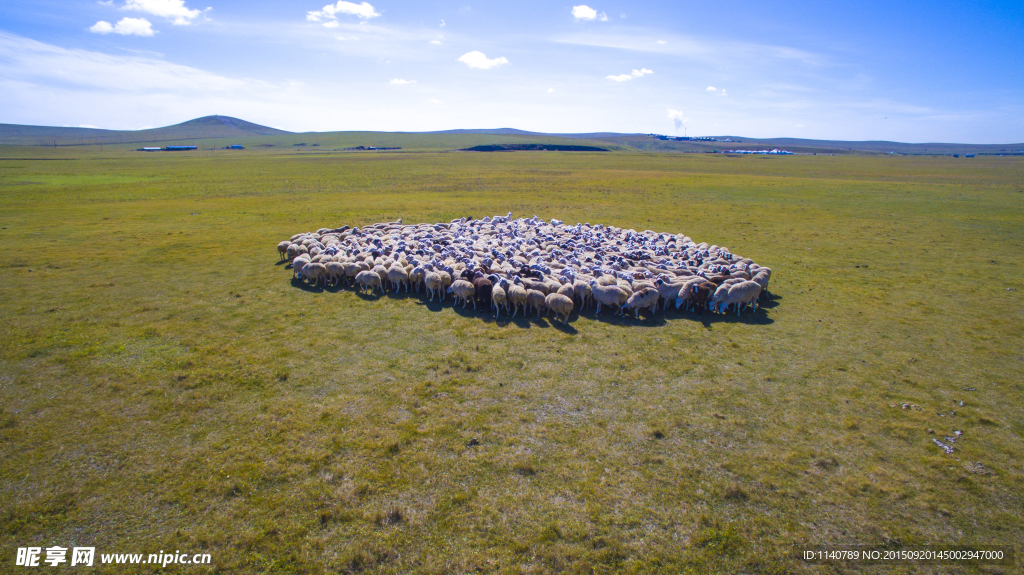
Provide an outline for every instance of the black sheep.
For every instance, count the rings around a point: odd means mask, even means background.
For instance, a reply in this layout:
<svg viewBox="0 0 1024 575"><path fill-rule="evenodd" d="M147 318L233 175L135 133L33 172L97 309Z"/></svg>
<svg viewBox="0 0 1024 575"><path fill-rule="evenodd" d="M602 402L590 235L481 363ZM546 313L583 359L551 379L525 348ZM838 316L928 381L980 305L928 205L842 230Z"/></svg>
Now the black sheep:
<svg viewBox="0 0 1024 575"><path fill-rule="evenodd" d="M486 305L485 309L489 309L490 306L493 284L490 280L486 278L482 272L478 271L473 274L472 282L475 288L475 295L477 302Z"/></svg>

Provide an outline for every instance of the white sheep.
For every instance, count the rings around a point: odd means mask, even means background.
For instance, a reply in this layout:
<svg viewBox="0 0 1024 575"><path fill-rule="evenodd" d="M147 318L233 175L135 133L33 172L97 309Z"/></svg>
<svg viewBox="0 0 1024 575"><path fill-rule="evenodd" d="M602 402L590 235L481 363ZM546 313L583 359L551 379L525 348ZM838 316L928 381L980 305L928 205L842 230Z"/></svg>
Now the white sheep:
<svg viewBox="0 0 1024 575"><path fill-rule="evenodd" d="M621 308L622 315L625 315L627 310L631 310L635 318L638 314L638 311L645 308L650 310L652 315L659 302L660 295L657 289L651 287L647 287L636 292L628 298Z"/></svg>
<svg viewBox="0 0 1024 575"><path fill-rule="evenodd" d="M311 262L303 267L302 274L311 285L316 286L323 280L326 286L327 270L324 264L317 262Z"/></svg>
<svg viewBox="0 0 1024 575"><path fill-rule="evenodd" d="M429 299L429 301L433 301L434 294L438 295L439 301L443 301L445 287L444 289L442 278L440 274L436 272L427 272L424 277L424 282Z"/></svg>
<svg viewBox="0 0 1024 575"><path fill-rule="evenodd" d="M369 290L370 294L374 293L379 288L384 292L379 274L372 271L365 270L359 272L356 276L355 280L357 285L358 291L362 294L365 290Z"/></svg>
<svg viewBox="0 0 1024 575"><path fill-rule="evenodd" d="M760 293L761 287L758 283L751 281L746 281L741 283L721 287L716 291L712 301L712 309L717 309L724 313L731 305L736 305L736 311L738 317L742 309L748 304L753 303L756 312L756 300ZM727 290L725 294L720 297L720 292L723 288Z"/></svg>
<svg viewBox="0 0 1024 575"><path fill-rule="evenodd" d="M452 293L454 298L453 305L458 303L459 298L463 300L463 308L465 308L468 301L473 302L473 307L475 310L475 287L471 282L460 279L459 280L455 280L447 290L447 292Z"/></svg>
<svg viewBox="0 0 1024 575"><path fill-rule="evenodd" d="M564 315L564 323L568 323L569 318L574 306L572 298L566 295L557 293L546 295L545 302L546 307L555 314L556 321L559 315Z"/></svg>
<svg viewBox="0 0 1024 575"><path fill-rule="evenodd" d="M508 307L507 294L504 288L500 285L493 285L491 292L492 308L496 310L495 318L499 318L502 307L504 307L507 315L508 313Z"/></svg>
<svg viewBox="0 0 1024 575"><path fill-rule="evenodd" d="M519 278L517 277L514 282L508 286L507 295L508 304L513 308L512 318L516 316L520 308L523 308L524 316L528 311L526 307L527 303L527 291L525 287L519 283Z"/></svg>
<svg viewBox="0 0 1024 575"><path fill-rule="evenodd" d="M409 274L401 265L396 262L387 270L386 275L388 282L392 285L395 292L398 293L400 287L404 285L408 294Z"/></svg>
<svg viewBox="0 0 1024 575"><path fill-rule="evenodd" d="M546 296L542 291L533 289L527 289L526 292L527 295L526 300L526 309L525 313L528 314L531 307L537 310L537 316L539 319L541 312L545 305Z"/></svg>
<svg viewBox="0 0 1024 575"><path fill-rule="evenodd" d="M617 285L600 285L599 280L592 280L591 285L592 297L597 303L596 313L600 314L602 304L610 306L617 310L615 314L619 314L619 309L628 299L629 295Z"/></svg>

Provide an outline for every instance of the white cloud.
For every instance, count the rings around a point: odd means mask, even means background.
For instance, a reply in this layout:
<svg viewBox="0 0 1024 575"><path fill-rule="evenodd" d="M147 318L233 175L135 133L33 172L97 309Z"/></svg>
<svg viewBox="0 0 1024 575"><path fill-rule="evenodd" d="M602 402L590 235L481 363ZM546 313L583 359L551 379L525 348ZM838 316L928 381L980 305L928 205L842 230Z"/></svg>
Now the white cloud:
<svg viewBox="0 0 1024 575"><path fill-rule="evenodd" d="M549 88L547 91L547 93L554 93L557 91L553 88Z"/></svg>
<svg viewBox="0 0 1024 575"><path fill-rule="evenodd" d="M105 21L99 21L88 29L93 33L106 34L113 32L113 26L109 22Z"/></svg>
<svg viewBox="0 0 1024 575"><path fill-rule="evenodd" d="M476 51L471 51L458 58L458 61L462 62L471 68L486 69L494 68L509 63L505 57L500 57L492 59L488 59L482 52Z"/></svg>
<svg viewBox="0 0 1024 575"><path fill-rule="evenodd" d="M657 43L660 44L665 44L668 43L664 40L658 40Z"/></svg>
<svg viewBox="0 0 1024 575"><path fill-rule="evenodd" d="M436 99L431 99L427 102L434 104L442 104L442 102Z"/></svg>
<svg viewBox="0 0 1024 575"><path fill-rule="evenodd" d="M445 27L446 25L444 20L442 18L440 21L440 27Z"/></svg>
<svg viewBox="0 0 1024 575"><path fill-rule="evenodd" d="M829 62L824 56L793 48L732 41L722 41L708 40L692 36L663 36L664 44L651 42L649 34L603 33L589 31L585 33L575 32L553 37L554 42L570 44L601 47L642 52L650 52L675 55L694 60L720 65L755 65L759 70L767 66L766 59L782 62L795 62L811 66L820 66Z"/></svg>
<svg viewBox="0 0 1024 575"><path fill-rule="evenodd" d="M113 0L97 0L97 4L108 6L112 6L113 4Z"/></svg>
<svg viewBox="0 0 1024 575"><path fill-rule="evenodd" d="M708 86L706 89L706 91L710 92L714 92L718 90L713 86Z"/></svg>
<svg viewBox="0 0 1024 575"><path fill-rule="evenodd" d="M611 75L607 76L606 79L618 82L623 82L649 74L653 74L652 70L644 68L640 69L641 70L634 69L631 74Z"/></svg>
<svg viewBox="0 0 1024 575"><path fill-rule="evenodd" d="M338 24L336 20L338 14L344 14L353 15L363 20L381 16L375 10L373 6L365 1L359 4L348 2L343 0L339 0L336 4L328 4L318 11L307 11L307 20L313 22L324 22L323 26L330 27L336 27Z"/></svg>
<svg viewBox="0 0 1024 575"><path fill-rule="evenodd" d="M430 42L431 44L440 45L442 44L442 42L438 40L431 40Z"/></svg>
<svg viewBox="0 0 1024 575"><path fill-rule="evenodd" d="M76 127L80 128L99 129L101 129L97 126L93 125L83 124L84 125L79 125Z"/></svg>
<svg viewBox="0 0 1024 575"><path fill-rule="evenodd" d="M599 16L599 20L604 22L608 21L608 17L606 13L602 12Z"/></svg>
<svg viewBox="0 0 1024 575"><path fill-rule="evenodd" d="M196 9L188 9L185 5L184 0L128 0L122 9L138 11L173 20L174 25L186 25L191 23L191 20L200 15L203 11Z"/></svg>
<svg viewBox="0 0 1024 575"><path fill-rule="evenodd" d="M580 5L572 7L572 16L577 20L592 20L596 19L598 15L597 11L586 5Z"/></svg>
<svg viewBox="0 0 1024 575"><path fill-rule="evenodd" d="M271 88L267 83L221 76L191 67L174 64L159 59L133 56L112 55L77 49L67 49L0 32L0 78L10 81L38 85L58 84L65 90L79 89L87 91L133 95L159 93L193 93L213 95L243 91L259 92Z"/></svg>
<svg viewBox="0 0 1024 575"><path fill-rule="evenodd" d="M668 109L668 118L672 120L674 124L675 129L679 129L685 123L689 121L689 118L684 117L683 113L677 110L672 109Z"/></svg>
<svg viewBox="0 0 1024 575"><path fill-rule="evenodd" d="M397 79L391 79L390 84L395 85L402 85L413 84L418 83L414 80L407 80L395 78Z"/></svg>
<svg viewBox="0 0 1024 575"><path fill-rule="evenodd" d="M105 21L99 21L88 29L92 32L100 34L108 34L112 32L117 34L126 35L153 36L155 32L152 28L150 22L144 18L131 18L127 17L122 19L113 25Z"/></svg>

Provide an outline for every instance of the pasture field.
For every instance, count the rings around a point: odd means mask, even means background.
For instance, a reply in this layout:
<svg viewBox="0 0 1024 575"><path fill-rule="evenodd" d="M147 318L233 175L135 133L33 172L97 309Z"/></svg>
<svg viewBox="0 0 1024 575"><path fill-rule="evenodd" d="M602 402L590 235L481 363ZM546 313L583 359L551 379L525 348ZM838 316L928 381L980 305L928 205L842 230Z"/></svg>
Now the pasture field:
<svg viewBox="0 0 1024 575"><path fill-rule="evenodd" d="M1011 544L1024 553L1024 158L784 157L531 152L497 153L288 154L279 149L171 154L130 153L116 148L51 149L4 147L0 157L0 571L13 570L15 550L25 546L95 546L98 553L210 552L214 565L167 568L179 573L831 573L842 569L797 562L794 544ZM678 233L719 245L774 269L771 300L752 317L677 313L637 320L575 313L567 328L546 319L498 319L411 296L361 297L347 289L309 289L293 284L275 249L279 239L321 227L395 220L431 222L509 212ZM898 572L1011 573L1015 567L902 567ZM95 573L157 573L159 566L93 567ZM962 431L951 456L931 442Z"/></svg>

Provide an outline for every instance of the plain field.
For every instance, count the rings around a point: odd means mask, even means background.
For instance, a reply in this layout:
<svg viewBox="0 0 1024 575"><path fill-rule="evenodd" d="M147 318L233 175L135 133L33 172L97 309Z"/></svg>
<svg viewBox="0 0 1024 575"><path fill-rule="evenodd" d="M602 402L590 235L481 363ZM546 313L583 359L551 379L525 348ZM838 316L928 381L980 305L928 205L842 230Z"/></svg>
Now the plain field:
<svg viewBox="0 0 1024 575"><path fill-rule="evenodd" d="M1017 544L1024 539L1024 365L1021 255L1024 247L1024 158L736 157L635 153L313 153L279 149L146 154L115 148L3 148L0 161L0 562L11 565L19 545L95 545L98 552L208 551L222 573L420 572L587 573L824 572L794 560L793 544ZM433 222L507 213L675 232L722 246L774 269L771 301L752 317L670 313L642 321L575 313L567 329L549 320L498 320L413 296L361 297L349 290L304 289L277 260L276 243L300 231L394 220ZM962 431L951 456L932 443Z"/></svg>

